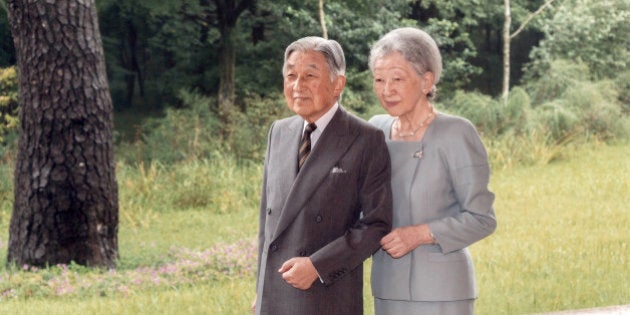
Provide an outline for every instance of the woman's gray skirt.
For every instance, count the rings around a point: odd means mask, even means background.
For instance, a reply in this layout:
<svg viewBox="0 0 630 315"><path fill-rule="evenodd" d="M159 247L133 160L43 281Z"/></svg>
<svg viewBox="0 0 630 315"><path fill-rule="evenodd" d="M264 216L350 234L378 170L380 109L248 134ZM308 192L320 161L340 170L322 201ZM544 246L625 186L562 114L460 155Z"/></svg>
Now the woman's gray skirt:
<svg viewBox="0 0 630 315"><path fill-rule="evenodd" d="M474 315L474 299L457 301L432 302L406 301L381 299L374 297L375 315L399 315L403 314L408 315L418 314L435 315Z"/></svg>

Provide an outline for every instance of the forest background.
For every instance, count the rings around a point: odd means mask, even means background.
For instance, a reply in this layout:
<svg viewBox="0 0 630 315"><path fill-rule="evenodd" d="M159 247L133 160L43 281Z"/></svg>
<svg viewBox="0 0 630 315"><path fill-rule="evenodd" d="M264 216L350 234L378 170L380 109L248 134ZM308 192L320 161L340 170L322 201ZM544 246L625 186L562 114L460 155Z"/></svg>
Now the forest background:
<svg viewBox="0 0 630 315"><path fill-rule="evenodd" d="M2 298L19 303L39 301L49 310L46 300L56 296L95 301L86 308L103 306L98 297L136 298L141 312L150 312L155 296L169 300L171 288L187 297L196 290L221 297L210 307L228 313L244 304L233 296L250 289L252 278L250 244L254 234L261 167L269 124L275 119L289 115L281 95L281 70L283 49L296 38L323 33L317 1L175 1L97 0L100 27L106 56L109 85L115 109L115 135L120 195L121 229L121 259L118 272L102 278L78 266L56 266L45 273L23 274L7 269L0 288ZM525 188L502 178L518 177L521 172L550 172L550 168L601 152L628 152L630 97L630 23L630 0L557 0L540 12L511 41L509 98L502 98L505 5L496 1L329 0L324 2L325 32L343 45L348 65L348 84L341 104L363 118L383 112L373 94L367 61L370 45L390 29L402 26L418 26L433 35L442 50L445 68L436 108L466 117L476 125L488 149L492 166L499 179L493 186L512 185L515 191ZM584 296L574 293L537 295L533 293L519 301L481 304L481 313L520 313L576 307L630 303L628 288L617 279L629 274L617 266L626 264L628 234L621 231L628 218L620 205L627 204L628 163L613 166L621 180L617 182L611 174L588 182L610 184L609 191L620 191L608 213L618 226L596 245L613 280L602 285L615 294ZM0 239L5 244L12 204L12 174L17 138L18 111L16 60L5 9L0 5L0 110L0 154L2 177L0 188ZM548 1L511 0L512 32ZM509 206L511 190L497 200L507 210L497 209L500 221L522 216L517 205ZM496 271L481 247L477 258L481 283ZM551 195L558 187L550 185L538 193ZM593 269L594 260L585 259L584 269ZM523 263L505 258L505 267ZM523 286L536 289L536 278ZM495 235L488 245L500 245ZM523 237L539 232L528 230ZM562 201L560 196L547 203ZM234 5L227 9L218 3ZM192 261L194 266L181 266Z"/></svg>

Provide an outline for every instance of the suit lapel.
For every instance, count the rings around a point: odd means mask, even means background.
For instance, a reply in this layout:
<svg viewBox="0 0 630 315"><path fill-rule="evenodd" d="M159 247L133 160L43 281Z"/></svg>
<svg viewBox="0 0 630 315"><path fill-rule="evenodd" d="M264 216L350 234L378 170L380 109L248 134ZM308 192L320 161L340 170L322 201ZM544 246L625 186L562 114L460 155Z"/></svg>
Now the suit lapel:
<svg viewBox="0 0 630 315"><path fill-rule="evenodd" d="M293 221L305 204L314 193L338 161L349 148L357 135L350 127L347 112L340 107L322 134L305 164L296 176L281 213L281 216L272 240L281 234ZM297 162L293 161L294 168L288 167L294 170L297 166Z"/></svg>
<svg viewBox="0 0 630 315"><path fill-rule="evenodd" d="M295 118L291 121L281 130L280 130L275 138L273 145L279 149L274 151L281 153L280 158L276 159L272 168L276 172L281 172L274 177L283 179L282 181L274 182L274 185L281 185L281 187L277 187L283 196L287 196L291 190L297 174L297 154L304 121L299 116L295 116Z"/></svg>

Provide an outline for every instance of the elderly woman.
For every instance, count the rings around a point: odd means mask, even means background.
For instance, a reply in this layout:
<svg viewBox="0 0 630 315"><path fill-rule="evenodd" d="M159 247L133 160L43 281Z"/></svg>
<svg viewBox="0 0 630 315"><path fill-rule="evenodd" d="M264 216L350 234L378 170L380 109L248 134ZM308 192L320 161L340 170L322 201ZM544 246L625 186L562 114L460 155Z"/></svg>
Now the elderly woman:
<svg viewBox="0 0 630 315"><path fill-rule="evenodd" d="M376 314L473 314L477 293L473 263L467 247L494 232L496 223L493 207L494 195L488 189L490 171L485 149L473 125L465 119L436 111L432 102L442 70L441 55L435 42L426 32L413 28L399 28L385 35L372 47L369 63L373 76L374 89L382 106L389 115L377 115L369 121L384 131L392 164L392 183L394 206L393 231L381 239L382 249L374 254L371 278Z"/></svg>

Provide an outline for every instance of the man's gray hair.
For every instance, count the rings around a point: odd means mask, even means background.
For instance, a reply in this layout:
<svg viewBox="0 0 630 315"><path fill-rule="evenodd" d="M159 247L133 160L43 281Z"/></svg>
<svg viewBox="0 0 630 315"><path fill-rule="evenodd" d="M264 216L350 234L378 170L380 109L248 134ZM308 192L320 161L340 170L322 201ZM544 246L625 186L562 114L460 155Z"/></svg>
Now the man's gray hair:
<svg viewBox="0 0 630 315"><path fill-rule="evenodd" d="M297 40L292 43L286 48L284 56L283 75L286 74L286 64L287 60L292 53L296 51L304 52L313 51L319 52L323 54L327 62L330 73L330 78L332 82L336 77L345 75L346 65L343 50L340 44L334 40L325 39L321 37L312 36L306 37Z"/></svg>
<svg viewBox="0 0 630 315"><path fill-rule="evenodd" d="M436 43L429 34L421 30L410 27L406 27L393 30L386 34L378 41L372 47L369 58L369 67L372 72L374 71L374 65L376 61L392 53L397 52L401 53L406 60L411 63L418 74L421 75L426 72L431 72L434 76L434 83L428 95L430 99L434 98L437 91L436 85L439 82L442 71L442 58L440 52Z"/></svg>

